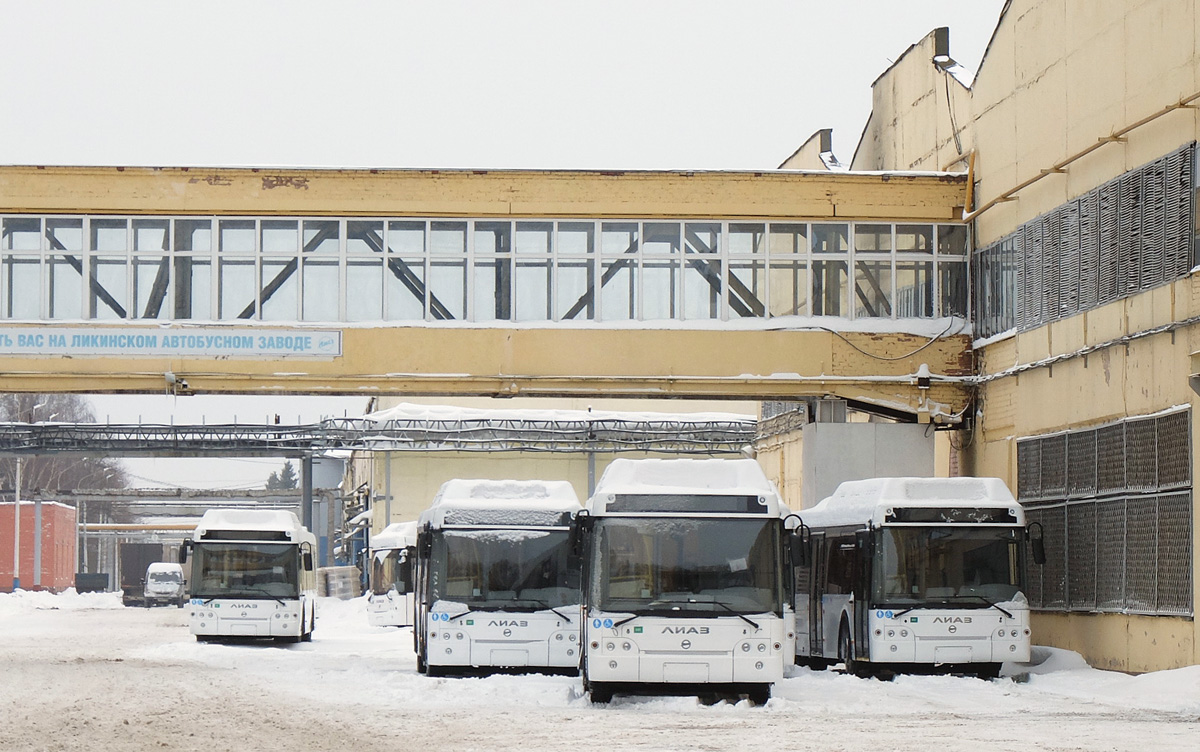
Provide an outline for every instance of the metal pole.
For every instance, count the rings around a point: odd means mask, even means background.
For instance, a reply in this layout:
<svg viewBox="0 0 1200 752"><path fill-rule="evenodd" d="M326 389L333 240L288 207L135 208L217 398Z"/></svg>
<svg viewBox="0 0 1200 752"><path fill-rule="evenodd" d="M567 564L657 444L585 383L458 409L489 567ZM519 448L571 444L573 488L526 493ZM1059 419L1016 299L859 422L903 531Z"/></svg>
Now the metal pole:
<svg viewBox="0 0 1200 752"><path fill-rule="evenodd" d="M42 584L41 578L42 570L42 536L43 532L42 517L42 504L40 499L35 499L34 506L34 558L33 585L34 589L38 589Z"/></svg>
<svg viewBox="0 0 1200 752"><path fill-rule="evenodd" d="M79 524L79 545L81 552L81 562L80 571L84 573L88 573L87 530L86 501L81 500L79 504Z"/></svg>
<svg viewBox="0 0 1200 752"><path fill-rule="evenodd" d="M392 452L384 452L385 464L385 520L383 526L386 527L392 523Z"/></svg>
<svg viewBox="0 0 1200 752"><path fill-rule="evenodd" d="M12 592L16 592L20 587L19 571L20 559L20 518L21 496L21 477L22 459L19 455L16 459L15 484L14 523L14 555Z"/></svg>
<svg viewBox="0 0 1200 752"><path fill-rule="evenodd" d="M302 506L303 524L305 528L311 531L313 524L313 480L312 476L313 466L313 459L311 453L304 455L302 459Z"/></svg>
<svg viewBox="0 0 1200 752"><path fill-rule="evenodd" d="M588 497L590 498L594 492L595 486L595 474L596 468L595 453L591 451L587 451L588 483Z"/></svg>

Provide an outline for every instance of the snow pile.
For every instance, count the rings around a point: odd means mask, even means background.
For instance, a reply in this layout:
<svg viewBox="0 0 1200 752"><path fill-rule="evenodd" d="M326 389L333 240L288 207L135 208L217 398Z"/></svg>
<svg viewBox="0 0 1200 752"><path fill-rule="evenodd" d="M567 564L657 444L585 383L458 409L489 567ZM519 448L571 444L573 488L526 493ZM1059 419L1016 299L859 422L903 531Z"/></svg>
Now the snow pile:
<svg viewBox="0 0 1200 752"><path fill-rule="evenodd" d="M953 507L960 505L991 504L1014 508L1018 505L1006 484L997 478L958 477L954 478L898 477L848 481L841 483L833 494L811 508L801 511L805 524L828 526L832 525L865 523L873 518L878 526L884 523L887 508L895 506Z"/></svg>
<svg viewBox="0 0 1200 752"><path fill-rule="evenodd" d="M14 593L0 593L0 616L7 616L35 610L74 610L117 609L124 608L119 591L106 593L94 592L77 593L74 588L69 588L58 594L47 591L37 591L19 590Z"/></svg>

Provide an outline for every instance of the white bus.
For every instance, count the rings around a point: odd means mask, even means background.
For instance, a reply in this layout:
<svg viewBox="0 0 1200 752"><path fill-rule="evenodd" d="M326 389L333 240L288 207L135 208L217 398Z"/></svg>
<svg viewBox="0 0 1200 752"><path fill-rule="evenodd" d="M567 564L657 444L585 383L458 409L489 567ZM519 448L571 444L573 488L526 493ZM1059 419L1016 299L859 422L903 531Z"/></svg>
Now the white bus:
<svg viewBox="0 0 1200 752"><path fill-rule="evenodd" d="M754 460L690 459L616 460L606 469L575 528L584 562L584 686L593 702L608 702L615 693L648 693L746 695L757 704L765 703L793 657L794 621L787 595L786 538L777 491Z"/></svg>
<svg viewBox="0 0 1200 752"><path fill-rule="evenodd" d="M578 675L579 660L580 604L578 567L572 567L567 553L571 519L581 508L571 484L564 481L451 480L443 485L429 508L419 517L416 565L416 621L413 632L419 672L435 675L508 669L531 670Z"/></svg>
<svg viewBox="0 0 1200 752"><path fill-rule="evenodd" d="M392 523L379 533L370 537L370 570L369 574L370 592L367 603L368 623L373 626L411 627L413 623L413 567L415 553L417 521Z"/></svg>
<svg viewBox="0 0 1200 752"><path fill-rule="evenodd" d="M1045 561L1039 525L1031 539L1022 508L1002 481L994 478L882 478L842 483L830 498L798 514L804 524L804 553L796 555L796 663L824 666L841 661L849 673L942 671L996 677L1005 661L1029 661L1030 652L1029 606L1024 594L1027 538L1036 561Z"/></svg>
<svg viewBox="0 0 1200 752"><path fill-rule="evenodd" d="M201 641L229 638L271 638L293 642L310 640L315 624L316 579L313 558L315 538L299 521L294 512L275 510L236 510L214 509L204 514L192 537L180 549L180 565L192 558L190 585L190 631Z"/></svg>

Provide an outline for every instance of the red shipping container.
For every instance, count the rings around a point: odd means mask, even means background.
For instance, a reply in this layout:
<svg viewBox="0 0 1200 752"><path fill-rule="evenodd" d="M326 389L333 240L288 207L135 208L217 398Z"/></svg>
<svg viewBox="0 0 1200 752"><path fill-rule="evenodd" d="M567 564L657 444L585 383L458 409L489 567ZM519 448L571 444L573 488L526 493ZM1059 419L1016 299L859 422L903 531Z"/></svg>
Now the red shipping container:
<svg viewBox="0 0 1200 752"><path fill-rule="evenodd" d="M42 527L41 534L41 582L35 586L34 560L35 556L35 503L22 501L20 508L20 547L19 580L21 588L27 590L40 589L60 591L73 586L77 559L76 508L57 502L41 502ZM13 588L14 502L0 502L0 592L11 592Z"/></svg>

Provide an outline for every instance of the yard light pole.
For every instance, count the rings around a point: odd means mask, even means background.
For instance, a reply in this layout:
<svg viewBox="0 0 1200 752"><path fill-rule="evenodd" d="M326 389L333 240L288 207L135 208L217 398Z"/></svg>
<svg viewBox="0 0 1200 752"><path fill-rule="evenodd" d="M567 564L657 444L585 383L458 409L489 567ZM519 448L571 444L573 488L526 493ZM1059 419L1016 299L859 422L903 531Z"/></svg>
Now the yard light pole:
<svg viewBox="0 0 1200 752"><path fill-rule="evenodd" d="M19 455L16 459L15 482L14 527L14 549L13 582L12 590L14 594L20 587L19 571L20 559L20 516L21 494L21 473L22 459Z"/></svg>

